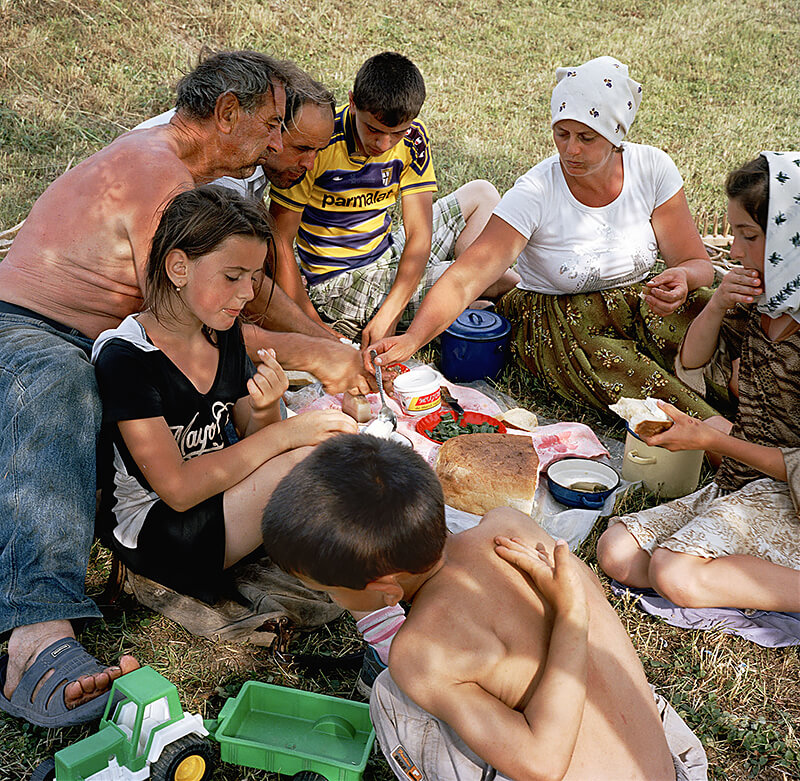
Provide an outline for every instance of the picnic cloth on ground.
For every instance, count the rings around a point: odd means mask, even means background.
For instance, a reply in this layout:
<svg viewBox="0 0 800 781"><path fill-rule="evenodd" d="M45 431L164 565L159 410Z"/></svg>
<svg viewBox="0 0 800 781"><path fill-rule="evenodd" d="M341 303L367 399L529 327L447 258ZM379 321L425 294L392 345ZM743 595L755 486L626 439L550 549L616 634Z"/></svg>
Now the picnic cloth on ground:
<svg viewBox="0 0 800 781"><path fill-rule="evenodd" d="M406 414L396 400L392 396L387 396L387 404L395 412L398 422L397 431L409 439L415 451L421 455L432 465L435 460L440 445L419 434L416 430L416 424L424 415L415 416ZM440 386L446 386L465 410L477 412L494 417L500 412L501 408L499 404L485 394L471 388L454 384L446 380L434 367L430 367L436 372ZM325 394L318 387L307 389L289 402L290 408L300 413L321 409L341 409L342 394L332 395ZM381 400L378 392L366 395L373 417L377 416L381 406ZM406 364L412 366L412 361Z"/></svg>
<svg viewBox="0 0 800 781"><path fill-rule="evenodd" d="M563 422L548 426L540 426L532 432L511 430L507 433L531 437L539 459L539 467L542 471L552 462L568 455L590 458L608 455L607 450L589 427L580 423ZM409 439L416 452L423 456L430 464L434 463L441 445L416 432L416 426L422 415L415 416L405 414L395 399L387 396L387 405L397 414L398 424L397 431ZM502 411L499 403L479 390L449 382L435 369L440 386L445 386L465 410L495 417ZM300 413L320 409L341 409L342 394L334 395L323 394L301 403L296 411ZM373 415L377 416L381 406L380 394L375 393L366 395ZM290 407L298 406L290 402Z"/></svg>
<svg viewBox="0 0 800 781"><path fill-rule="evenodd" d="M296 578L281 571L266 556L249 558L231 568L232 586L238 592L222 598L212 605L182 594L133 572L127 571L127 587L140 603L177 622L192 634L217 640L267 646L272 645L278 635L278 625L287 619L296 628L311 629L338 618L344 610L331 602L327 595L307 588Z"/></svg>
<svg viewBox="0 0 800 781"><path fill-rule="evenodd" d="M690 293L685 303L665 319L651 311L639 295L644 289L642 282L623 287L583 294L563 295L548 295L516 288L505 295L498 304L498 311L512 322L512 351L521 365L550 385L564 398L603 410L623 396L639 398L651 396L670 402L683 411L703 419L719 413L699 395L674 376L672 369L679 345L689 325L711 296L711 289L700 288Z"/></svg>
<svg viewBox="0 0 800 781"><path fill-rule="evenodd" d="M518 435L531 437L538 456L540 473L552 462L568 456L605 459L620 472L622 449L620 443L609 441L601 442L589 427L581 423L560 422L539 427L532 432L509 431ZM603 508L596 510L569 509L555 501L550 495L545 481L541 478L536 493L534 518L552 537L565 539L573 551L585 540L597 519L612 513L617 492L610 496ZM455 385L439 374L440 385L446 386L465 410L496 416L502 409L517 406L514 400L491 388L487 383L480 381L466 385ZM416 451L433 466L440 446L417 433L415 427L421 416L406 416L395 400L388 396L386 401L398 417L398 432L408 437ZM331 396L323 393L320 386L315 385L289 395L289 406L301 412L317 409L337 409L341 407L341 395ZM445 514L448 530L455 533L471 528L480 521L480 516L465 512L446 506ZM373 415L377 415L381 405L379 393L367 395ZM623 490L628 484L622 483L619 490ZM613 451L613 457L609 458L609 450ZM406 365L416 365L413 360Z"/></svg>
<svg viewBox="0 0 800 781"><path fill-rule="evenodd" d="M741 610L733 608L682 608L662 597L655 590L627 587L611 579L611 590L618 596L632 596L642 611L661 618L669 624L676 627L697 630L721 629L725 633L738 635L761 646L772 648L800 645L800 613Z"/></svg>

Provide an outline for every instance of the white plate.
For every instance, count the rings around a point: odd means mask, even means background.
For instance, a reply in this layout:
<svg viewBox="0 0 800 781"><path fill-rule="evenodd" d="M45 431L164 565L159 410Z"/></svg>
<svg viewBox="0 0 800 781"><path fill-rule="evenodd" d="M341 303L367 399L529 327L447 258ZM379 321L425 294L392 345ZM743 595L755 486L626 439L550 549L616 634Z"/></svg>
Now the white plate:
<svg viewBox="0 0 800 781"><path fill-rule="evenodd" d="M587 459L577 458L566 458L552 464L547 468L547 473L552 480L565 488L570 488L575 482L584 481L600 483L606 486L606 490L617 487L619 480L619 475L615 470L605 464Z"/></svg>
<svg viewBox="0 0 800 781"><path fill-rule="evenodd" d="M395 431L390 435L390 440L406 446L410 448L414 448L410 438L396 431Z"/></svg>

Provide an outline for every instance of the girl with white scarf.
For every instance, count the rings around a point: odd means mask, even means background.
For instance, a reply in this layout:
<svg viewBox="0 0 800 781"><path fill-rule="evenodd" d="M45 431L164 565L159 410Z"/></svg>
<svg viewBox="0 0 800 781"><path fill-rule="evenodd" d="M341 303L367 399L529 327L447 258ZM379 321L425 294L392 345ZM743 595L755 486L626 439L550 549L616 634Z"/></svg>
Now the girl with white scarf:
<svg viewBox="0 0 800 781"><path fill-rule="evenodd" d="M678 375L702 393L704 377L726 385L738 360L738 410L734 422L723 430L686 416L669 404L659 404L675 422L670 429L645 441L671 450L702 449L723 457L713 482L691 495L651 509L612 519L597 546L598 562L609 575L630 586L651 587L676 604L687 607L725 607L800 612L800 406L800 153L765 152L727 177L728 215L734 236L731 257L742 265L729 271L708 304L687 331L676 366Z"/></svg>

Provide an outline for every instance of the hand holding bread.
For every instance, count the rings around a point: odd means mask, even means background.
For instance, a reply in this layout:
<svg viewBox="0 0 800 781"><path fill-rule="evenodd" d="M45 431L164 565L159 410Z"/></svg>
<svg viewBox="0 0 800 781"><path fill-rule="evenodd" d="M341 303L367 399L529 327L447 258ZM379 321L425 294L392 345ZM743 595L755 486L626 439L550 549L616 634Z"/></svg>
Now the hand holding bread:
<svg viewBox="0 0 800 781"><path fill-rule="evenodd" d="M609 409L624 419L633 433L643 439L650 437L665 431L673 425L674 421L659 405L655 398L648 397L643 400L622 396L616 404L609 405Z"/></svg>
<svg viewBox="0 0 800 781"><path fill-rule="evenodd" d="M670 451L699 450L713 451L715 439L719 435L718 431L699 419L687 415L666 402L659 401L658 406L673 420L673 424L667 429L655 435L645 438L645 443L651 446L662 447Z"/></svg>

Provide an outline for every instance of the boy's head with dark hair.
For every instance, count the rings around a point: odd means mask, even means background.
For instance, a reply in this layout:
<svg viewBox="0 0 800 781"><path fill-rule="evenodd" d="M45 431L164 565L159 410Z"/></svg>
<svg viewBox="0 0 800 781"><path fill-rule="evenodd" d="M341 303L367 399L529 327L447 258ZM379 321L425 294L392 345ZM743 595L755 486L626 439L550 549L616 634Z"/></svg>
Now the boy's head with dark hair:
<svg viewBox="0 0 800 781"><path fill-rule="evenodd" d="M405 56L392 52L384 52L368 59L361 67L357 73L353 89L349 94L350 110L354 121L357 139L362 150L367 156L376 157L388 151L403 139L420 110L425 98L425 84L419 69Z"/></svg>
<svg viewBox="0 0 800 781"><path fill-rule="evenodd" d="M281 480L264 510L262 528L265 549L275 563L285 571L322 586L360 592L382 578L400 573L421 574L433 568L441 559L446 533L442 489L433 471L422 458L404 445L366 435L340 435L325 441Z"/></svg>
<svg viewBox="0 0 800 781"><path fill-rule="evenodd" d="M396 126L414 119L419 113L426 96L424 81L418 68L406 56L393 52L383 52L368 59L357 72L352 93L354 104L359 110L368 112L387 126Z"/></svg>

